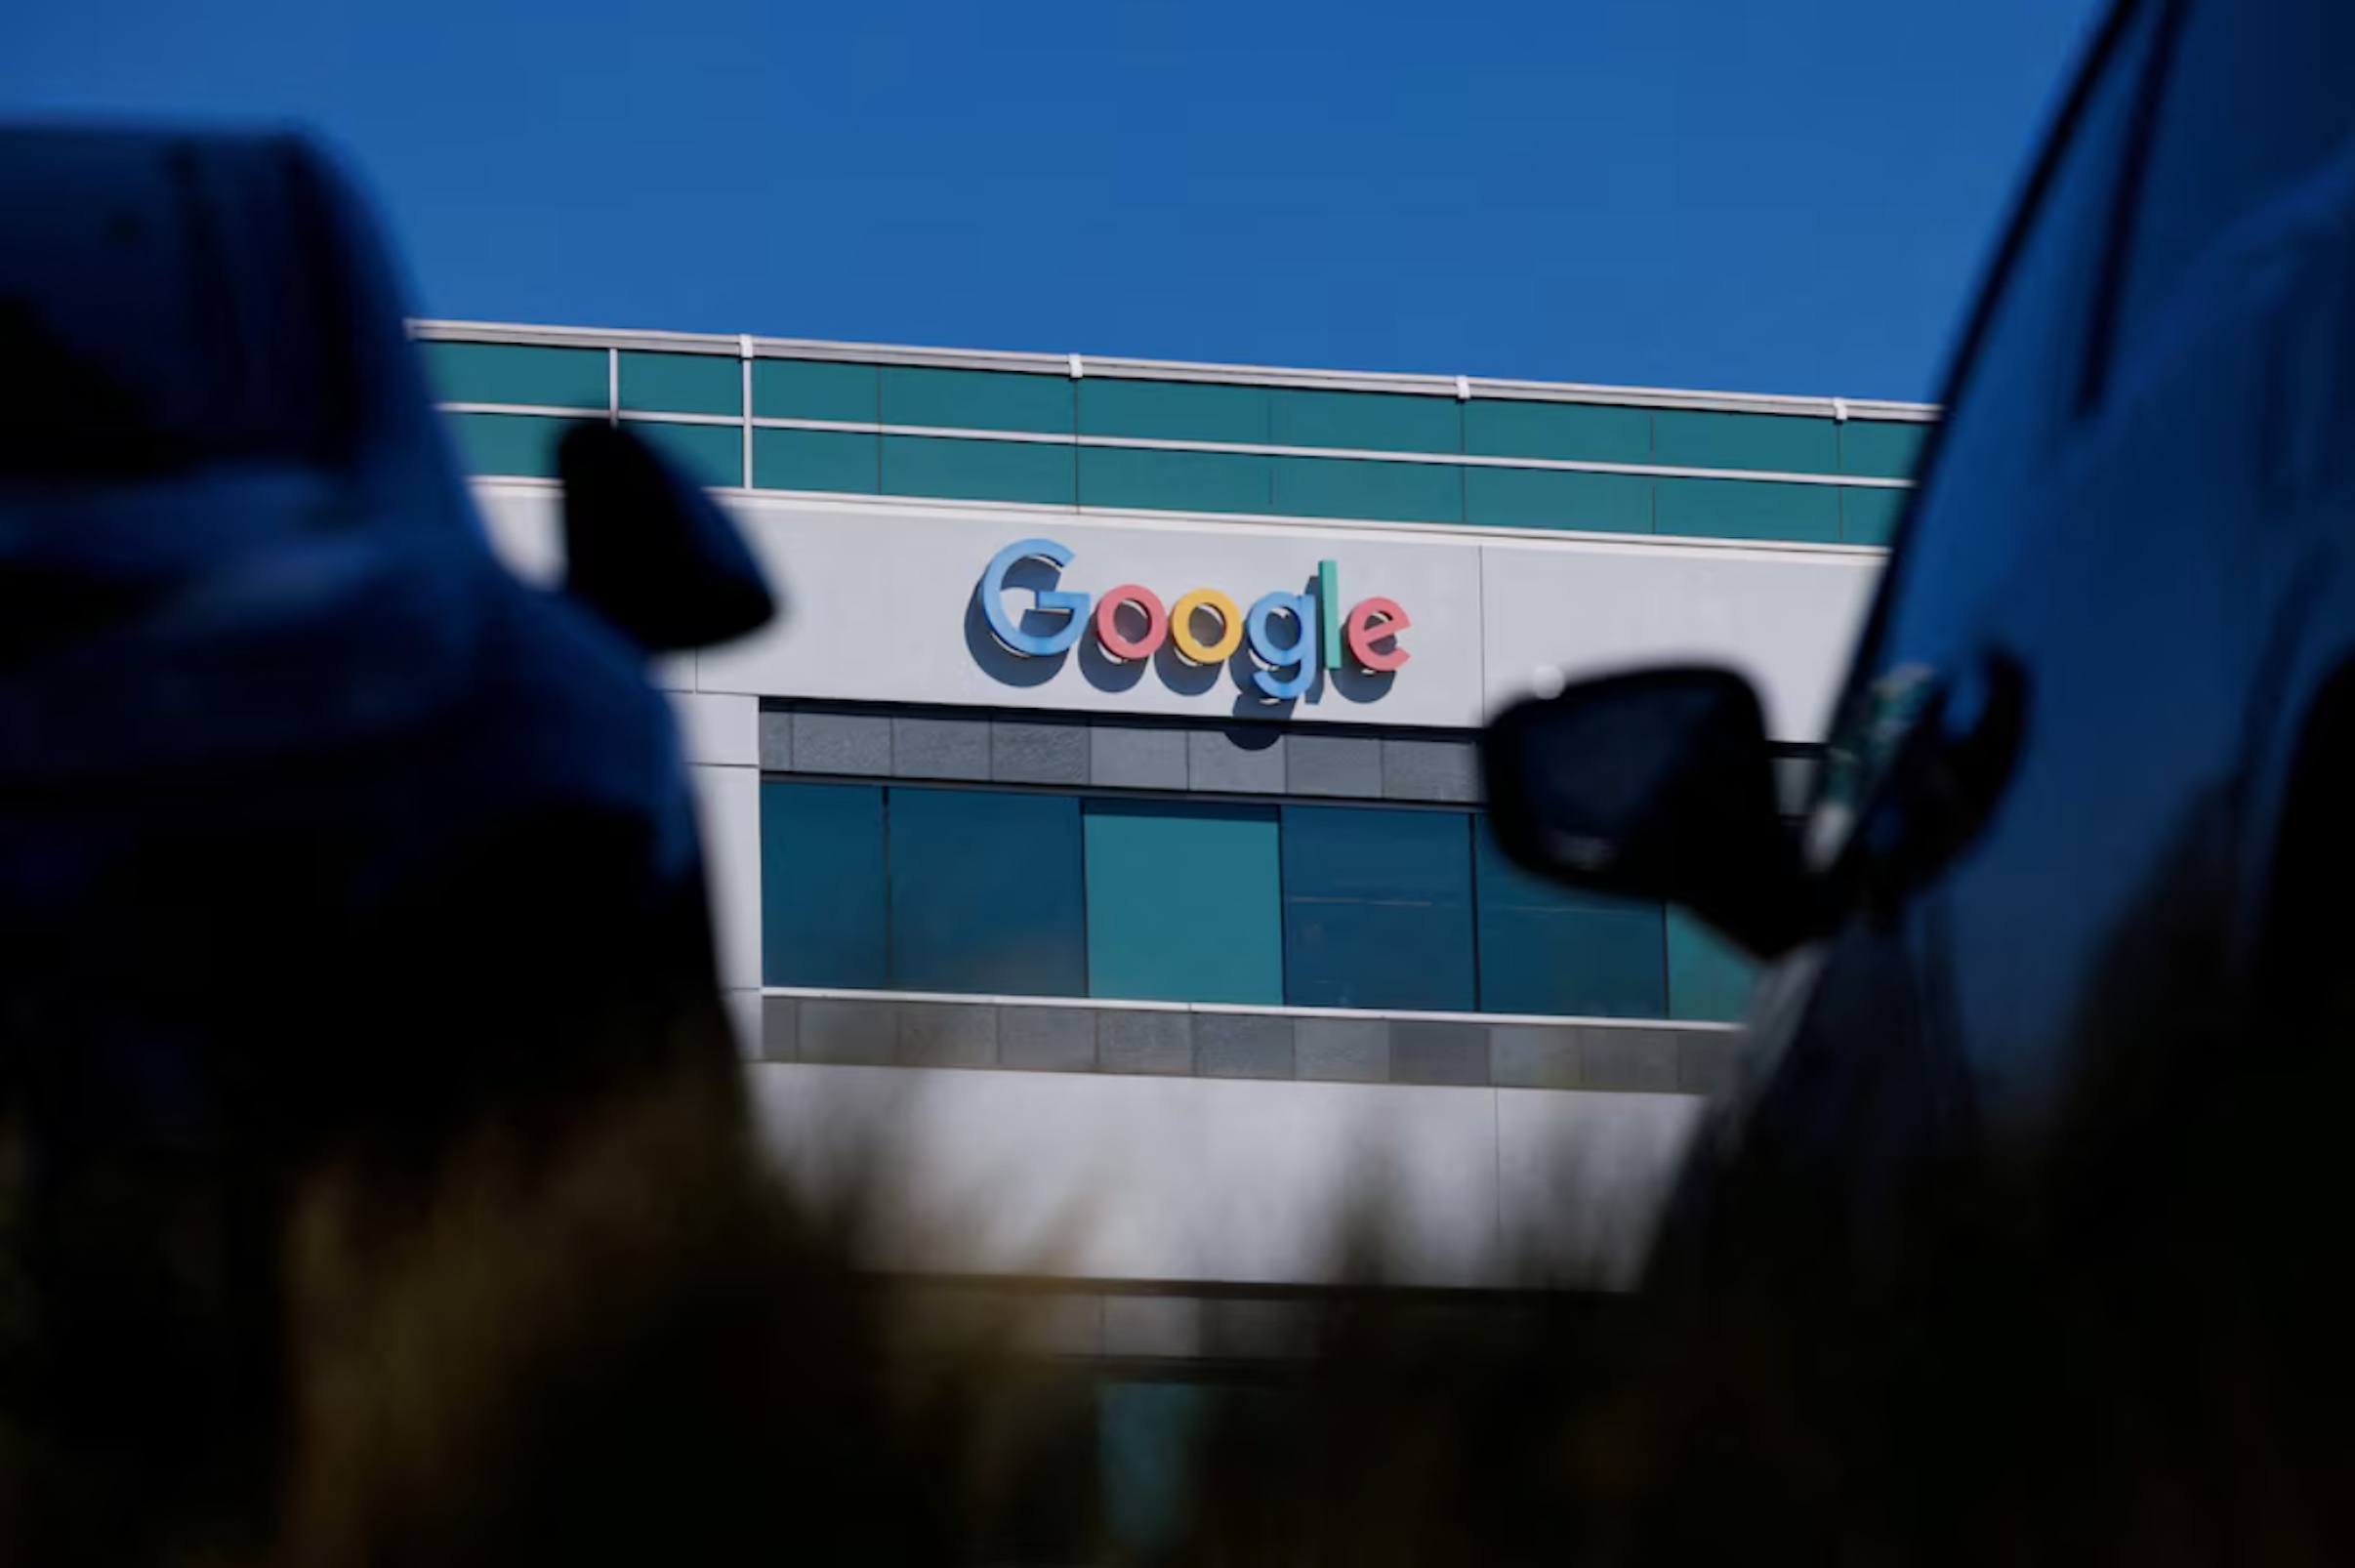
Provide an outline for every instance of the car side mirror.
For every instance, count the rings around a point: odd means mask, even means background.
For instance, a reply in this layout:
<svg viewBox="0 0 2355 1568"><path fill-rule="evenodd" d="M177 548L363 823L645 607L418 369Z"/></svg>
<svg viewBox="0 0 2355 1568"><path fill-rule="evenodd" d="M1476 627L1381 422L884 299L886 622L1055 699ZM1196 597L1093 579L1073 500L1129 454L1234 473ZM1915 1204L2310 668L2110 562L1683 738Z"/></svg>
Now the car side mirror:
<svg viewBox="0 0 2355 1568"><path fill-rule="evenodd" d="M557 471L563 489L563 532L567 562L564 590L652 654L708 647L747 634L771 620L777 607L764 575L732 521L711 496L628 427L584 422L565 433L558 447Z"/></svg>
<svg viewBox="0 0 2355 1568"><path fill-rule="evenodd" d="M1772 757L1758 701L1747 680L1722 668L1661 668L1595 680L1505 709L1487 727L1481 745L1491 825L1505 853L1529 870L1575 887L1681 904L1756 957L1771 957L1795 946L1811 925L1815 888L1802 870L1796 841L1777 810Z"/></svg>

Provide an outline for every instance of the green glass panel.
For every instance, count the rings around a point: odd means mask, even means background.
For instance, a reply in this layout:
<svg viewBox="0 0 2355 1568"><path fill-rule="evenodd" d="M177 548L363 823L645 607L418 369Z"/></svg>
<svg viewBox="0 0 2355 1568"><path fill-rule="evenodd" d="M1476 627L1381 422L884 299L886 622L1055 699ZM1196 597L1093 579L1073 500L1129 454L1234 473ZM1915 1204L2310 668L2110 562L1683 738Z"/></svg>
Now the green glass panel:
<svg viewBox="0 0 2355 1568"><path fill-rule="evenodd" d="M1297 1006L1472 1011L1476 989L1468 813L1285 805L1281 809L1287 1003Z"/></svg>
<svg viewBox="0 0 2355 1568"><path fill-rule="evenodd" d="M1266 388L1186 383L1139 381L1088 377L1078 384L1079 432L1086 434L1264 445L1271 438L1268 395Z"/></svg>
<svg viewBox="0 0 2355 1568"><path fill-rule="evenodd" d="M1659 533L1705 537L1839 542L1839 493L1836 486L1763 481L1663 478L1654 481L1654 530Z"/></svg>
<svg viewBox="0 0 2355 1568"><path fill-rule="evenodd" d="M1084 821L1087 875L1087 941L1090 995L1109 998L1267 1004L1283 1002L1283 932L1277 816L1272 807L1089 801Z"/></svg>
<svg viewBox="0 0 2355 1568"><path fill-rule="evenodd" d="M604 411L609 405L608 359L603 350L438 342L420 344L435 398L445 402L529 405Z"/></svg>
<svg viewBox="0 0 2355 1568"><path fill-rule="evenodd" d="M930 437L884 436L881 453L881 490L888 494L1071 505L1075 498L1074 449L1068 445Z"/></svg>
<svg viewBox="0 0 2355 1568"><path fill-rule="evenodd" d="M1921 450L1931 428L1926 424L1850 421L1840 427L1839 441L1840 472L1852 475L1880 477L1912 477L1918 467Z"/></svg>
<svg viewBox="0 0 2355 1568"><path fill-rule="evenodd" d="M873 434L847 432L754 429L754 480L760 488L872 494L879 488L880 439Z"/></svg>
<svg viewBox="0 0 2355 1568"><path fill-rule="evenodd" d="M1690 916L1671 909L1666 920L1666 946L1670 1016L1680 1019L1737 1022L1745 1015L1756 971L1752 962Z"/></svg>
<svg viewBox="0 0 2355 1568"><path fill-rule="evenodd" d="M648 352L626 350L618 354L619 405L622 409L738 416L742 413L742 361L732 356Z"/></svg>
<svg viewBox="0 0 2355 1568"><path fill-rule="evenodd" d="M1649 533L1652 525L1651 480L1642 476L1561 471L1472 468L1464 470L1466 521L1491 525L1636 533Z"/></svg>
<svg viewBox="0 0 2355 1568"><path fill-rule="evenodd" d="M1841 537L1844 543L1868 545L1886 545L1893 535L1895 524L1910 492L1893 489L1868 489L1842 488L1840 492Z"/></svg>
<svg viewBox="0 0 2355 1568"><path fill-rule="evenodd" d="M628 427L663 451L702 485L734 488L744 484L741 426L691 425L657 421L629 420Z"/></svg>
<svg viewBox="0 0 2355 1568"><path fill-rule="evenodd" d="M879 420L879 383L877 366L822 360L756 359L753 368L753 400L755 416L872 424Z"/></svg>
<svg viewBox="0 0 2355 1568"><path fill-rule="evenodd" d="M1274 389L1268 392L1273 444L1350 449L1456 453L1463 451L1463 407L1455 398L1404 394Z"/></svg>
<svg viewBox="0 0 2355 1568"><path fill-rule="evenodd" d="M1662 907L1654 902L1617 898L1559 887L1519 868L1504 855L1482 816L1475 831L1479 1007L1486 1011L1597 1017L1662 1017L1668 1012Z"/></svg>
<svg viewBox="0 0 2355 1568"><path fill-rule="evenodd" d="M888 985L884 792L880 787L767 780L761 785L760 858L762 908L763 979L765 984L878 989Z"/></svg>
<svg viewBox="0 0 2355 1568"><path fill-rule="evenodd" d="M1273 510L1280 514L1400 521L1462 521L1464 480L1454 465L1361 460L1279 457L1270 460L1273 479Z"/></svg>
<svg viewBox="0 0 2355 1568"><path fill-rule="evenodd" d="M1270 460L1250 455L1147 449L1084 447L1078 453L1079 499L1086 506L1236 513L1265 513L1272 507Z"/></svg>
<svg viewBox="0 0 2355 1568"><path fill-rule="evenodd" d="M888 797L889 968L894 989L1067 996L1087 995L1084 872L1080 802L1070 796L892 788Z"/></svg>
<svg viewBox="0 0 2355 1568"><path fill-rule="evenodd" d="M898 366L885 366L881 372L882 422L889 425L1070 433L1074 433L1074 386L1068 376Z"/></svg>
<svg viewBox="0 0 2355 1568"><path fill-rule="evenodd" d="M1652 461L1651 410L1589 404L1473 398L1464 408L1465 450L1471 454L1639 464Z"/></svg>
<svg viewBox="0 0 2355 1568"><path fill-rule="evenodd" d="M1672 410L1661 410L1654 414L1654 461L1664 465L1803 473L1839 472L1839 427L1829 418Z"/></svg>
<svg viewBox="0 0 2355 1568"><path fill-rule="evenodd" d="M1098 1387L1099 1424L1098 1467L1103 1530L1124 1561L1162 1561L1181 1544L1195 1460L1205 1451L1201 1432L1214 1414L1213 1395L1232 1400L1232 1390L1170 1382L1104 1382Z"/></svg>
<svg viewBox="0 0 2355 1568"><path fill-rule="evenodd" d="M557 440L576 420L548 416L470 414L445 415L466 473L478 475L555 477Z"/></svg>

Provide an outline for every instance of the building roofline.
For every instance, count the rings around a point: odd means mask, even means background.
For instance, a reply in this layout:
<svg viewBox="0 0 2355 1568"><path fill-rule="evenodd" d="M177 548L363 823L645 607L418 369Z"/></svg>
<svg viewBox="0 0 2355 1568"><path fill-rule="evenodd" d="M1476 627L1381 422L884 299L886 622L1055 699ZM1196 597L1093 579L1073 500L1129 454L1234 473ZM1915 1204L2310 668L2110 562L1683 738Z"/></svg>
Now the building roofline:
<svg viewBox="0 0 2355 1568"><path fill-rule="evenodd" d="M1695 410L1928 423L1938 418L1937 405L1894 400L1692 391L1417 374L1314 370L1121 357L934 348L625 329L605 329L419 319L410 323L412 336L423 341L633 350L759 358L790 358L1143 380L1179 381Z"/></svg>

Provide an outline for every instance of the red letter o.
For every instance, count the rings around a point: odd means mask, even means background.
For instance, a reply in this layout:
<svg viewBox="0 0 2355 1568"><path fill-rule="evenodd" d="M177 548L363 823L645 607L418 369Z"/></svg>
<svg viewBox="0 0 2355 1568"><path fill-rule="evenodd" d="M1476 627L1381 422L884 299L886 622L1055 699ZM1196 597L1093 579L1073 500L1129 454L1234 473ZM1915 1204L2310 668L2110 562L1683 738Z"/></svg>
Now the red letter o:
<svg viewBox="0 0 2355 1568"><path fill-rule="evenodd" d="M1094 616L1098 641L1109 655L1123 662L1150 657L1164 640L1167 627L1167 611L1154 594L1138 585L1131 584L1114 588L1100 598ZM1141 637L1128 639L1118 627L1117 611L1125 603L1134 603L1142 611L1146 624Z"/></svg>

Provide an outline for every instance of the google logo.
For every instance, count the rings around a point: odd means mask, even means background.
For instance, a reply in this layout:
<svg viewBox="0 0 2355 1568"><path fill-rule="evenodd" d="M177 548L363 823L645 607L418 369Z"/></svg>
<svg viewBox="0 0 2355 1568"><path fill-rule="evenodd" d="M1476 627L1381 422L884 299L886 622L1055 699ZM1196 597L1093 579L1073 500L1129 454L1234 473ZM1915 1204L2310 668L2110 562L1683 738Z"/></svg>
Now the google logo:
<svg viewBox="0 0 2355 1568"><path fill-rule="evenodd" d="M1038 560L1060 570L1071 562L1072 551L1054 540L1037 537L1010 544L993 557L982 573L977 596L992 635L1010 652L1028 657L1054 657L1071 649L1092 627L1103 654L1117 662L1148 659L1166 643L1188 665L1213 666L1227 660L1248 640L1255 663L1251 681L1270 699L1295 699L1309 690L1319 669L1343 669L1343 648L1366 671L1384 674L1401 668L1411 655L1394 640L1411 623L1400 605L1387 598L1369 598L1341 613L1336 562L1320 561L1313 594L1272 592L1260 597L1245 613L1228 595L1212 588L1191 589L1167 608L1153 592L1135 583L1117 586L1093 602L1088 593L1053 588L1036 589L1029 610L1063 613L1064 621L1047 633L1025 632L1019 623L1024 610L1009 611L1007 576L1021 561ZM1215 622L1215 632L1205 637L1204 620Z"/></svg>

